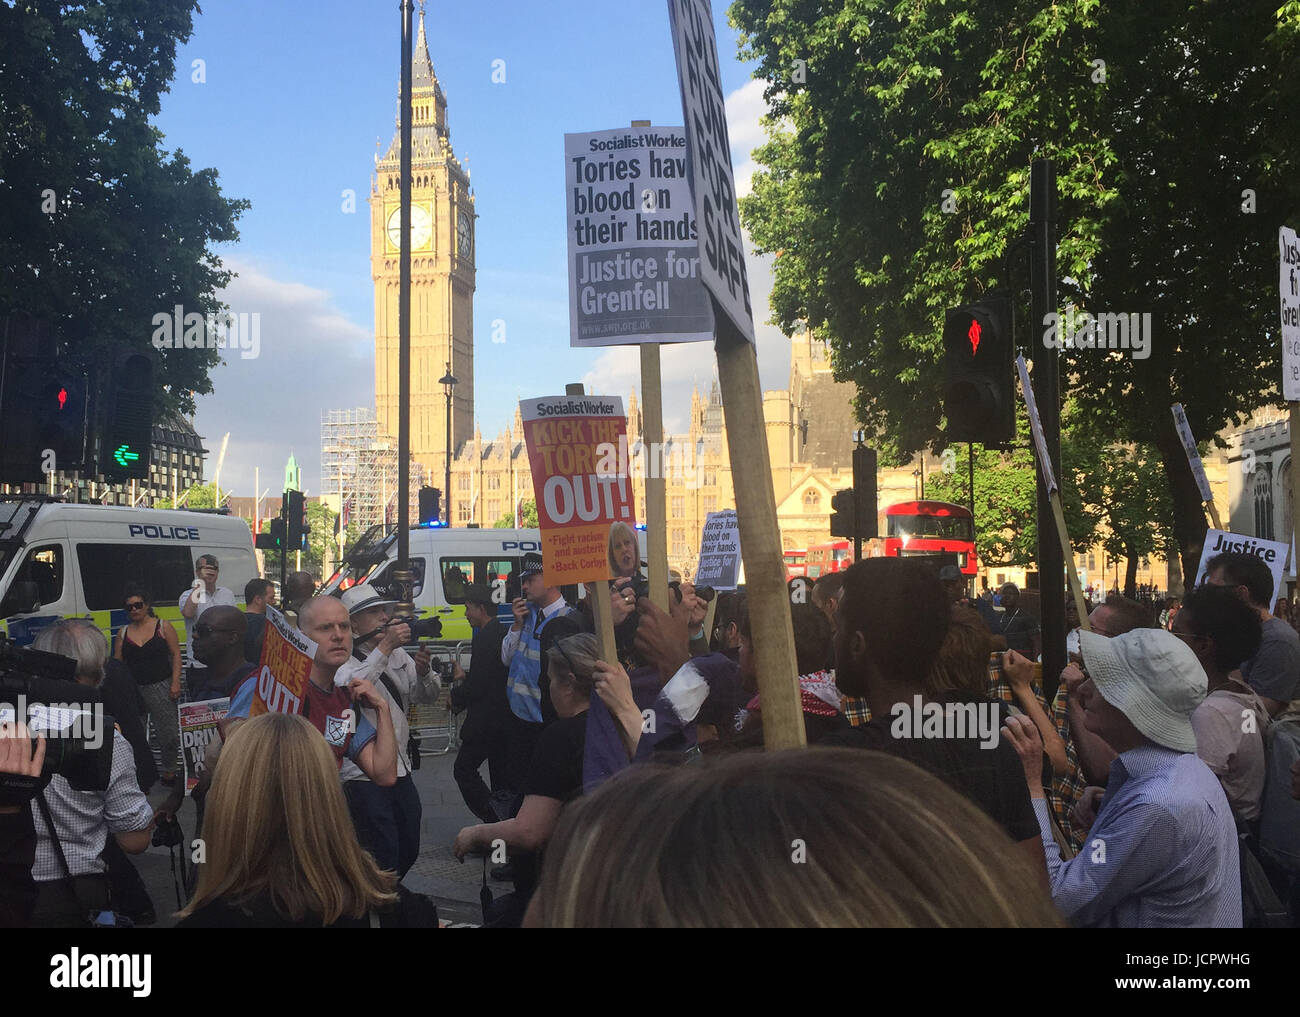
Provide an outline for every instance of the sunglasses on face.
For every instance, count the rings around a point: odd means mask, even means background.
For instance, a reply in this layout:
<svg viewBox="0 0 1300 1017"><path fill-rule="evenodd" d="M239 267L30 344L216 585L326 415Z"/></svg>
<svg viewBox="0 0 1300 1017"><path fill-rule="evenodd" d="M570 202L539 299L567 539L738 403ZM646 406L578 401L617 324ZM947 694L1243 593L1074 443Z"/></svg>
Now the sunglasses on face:
<svg viewBox="0 0 1300 1017"><path fill-rule="evenodd" d="M140 601L127 603L125 606L128 611L143 609L146 606L144 602Z"/></svg>

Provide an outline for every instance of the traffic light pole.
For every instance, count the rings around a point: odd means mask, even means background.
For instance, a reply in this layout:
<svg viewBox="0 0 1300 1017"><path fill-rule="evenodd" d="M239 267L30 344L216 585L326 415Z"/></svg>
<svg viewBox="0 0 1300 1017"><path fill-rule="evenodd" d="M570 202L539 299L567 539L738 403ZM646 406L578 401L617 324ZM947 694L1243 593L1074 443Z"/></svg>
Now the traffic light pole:
<svg viewBox="0 0 1300 1017"><path fill-rule="evenodd" d="M280 572L280 596L283 600L284 594L287 584L287 563L288 543L287 536L280 550L281 565ZM283 531L286 535L288 531L288 494L286 491L282 496L282 503L280 516L283 522Z"/></svg>
<svg viewBox="0 0 1300 1017"><path fill-rule="evenodd" d="M1027 350L1033 361L1033 384L1047 448L1055 476L1060 477L1060 396L1058 354L1055 345L1041 349L1036 341L1046 316L1057 311L1055 204L1056 180L1053 162L1040 158L1031 165L1030 217L1029 230L1030 237L1031 317ZM1041 627L1044 694L1050 701L1066 663L1065 594L1065 562L1041 469L1036 474Z"/></svg>

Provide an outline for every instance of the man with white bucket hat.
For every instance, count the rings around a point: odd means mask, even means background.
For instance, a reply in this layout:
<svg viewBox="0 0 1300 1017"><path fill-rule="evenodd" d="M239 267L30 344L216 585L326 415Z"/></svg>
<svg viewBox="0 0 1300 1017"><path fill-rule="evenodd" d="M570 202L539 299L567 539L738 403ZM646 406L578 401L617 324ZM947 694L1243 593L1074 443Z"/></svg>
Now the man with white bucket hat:
<svg viewBox="0 0 1300 1017"><path fill-rule="evenodd" d="M422 647L413 657L402 648L413 640L409 624L391 620L397 601L384 597L370 584L362 583L345 590L341 598L349 613L354 639L353 657L339 669L335 681L342 685L358 677L369 679L386 699L394 728L398 752L396 785L384 788L367 779L366 774L351 761L344 761L340 774L358 839L383 868L395 871L401 880L418 856L422 806L411 773L414 762L408 753L409 727L406 712L409 702L434 700L440 688L439 676L431 669L429 652ZM373 721L372 711L362 710L363 716Z"/></svg>
<svg viewBox="0 0 1300 1017"><path fill-rule="evenodd" d="M1020 753L1041 830L1054 903L1066 919L1079 926L1158 928L1187 927L1242 927L1242 912L1237 837L1232 813L1218 779L1197 756L1191 716L1208 691L1205 673L1192 650L1171 633L1156 629L1137 629L1112 639L1081 631L1081 650L1088 678L1079 689L1087 727L1119 753L1110 770L1106 790L1080 855L1064 862L1053 837L1041 779L1042 751L1035 728L1025 717L1012 717L1003 731Z"/></svg>

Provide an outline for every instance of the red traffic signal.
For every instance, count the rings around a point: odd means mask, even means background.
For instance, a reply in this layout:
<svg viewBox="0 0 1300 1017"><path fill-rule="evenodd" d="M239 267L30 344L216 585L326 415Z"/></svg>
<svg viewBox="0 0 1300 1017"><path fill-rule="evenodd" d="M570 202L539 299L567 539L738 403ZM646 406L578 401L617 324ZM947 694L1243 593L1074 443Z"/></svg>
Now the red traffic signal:
<svg viewBox="0 0 1300 1017"><path fill-rule="evenodd" d="M946 433L949 440L978 442L987 445L998 445L1013 441L1015 436L1014 349L1010 300L1004 297L990 296L975 304L949 309L945 315L944 338L945 381L942 397L944 413L947 419Z"/></svg>

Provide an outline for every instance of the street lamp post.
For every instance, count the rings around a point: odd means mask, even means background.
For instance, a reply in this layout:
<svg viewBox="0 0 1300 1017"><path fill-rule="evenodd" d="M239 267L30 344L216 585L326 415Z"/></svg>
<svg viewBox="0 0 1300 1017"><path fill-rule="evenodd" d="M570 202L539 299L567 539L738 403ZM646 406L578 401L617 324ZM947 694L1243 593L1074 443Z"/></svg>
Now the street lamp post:
<svg viewBox="0 0 1300 1017"><path fill-rule="evenodd" d="M446 517L445 524L450 527L452 523L451 483L452 437L452 402L453 390L458 380L451 373L451 363L447 362L445 375L439 379L439 384L443 385L446 399L446 455L445 478Z"/></svg>

